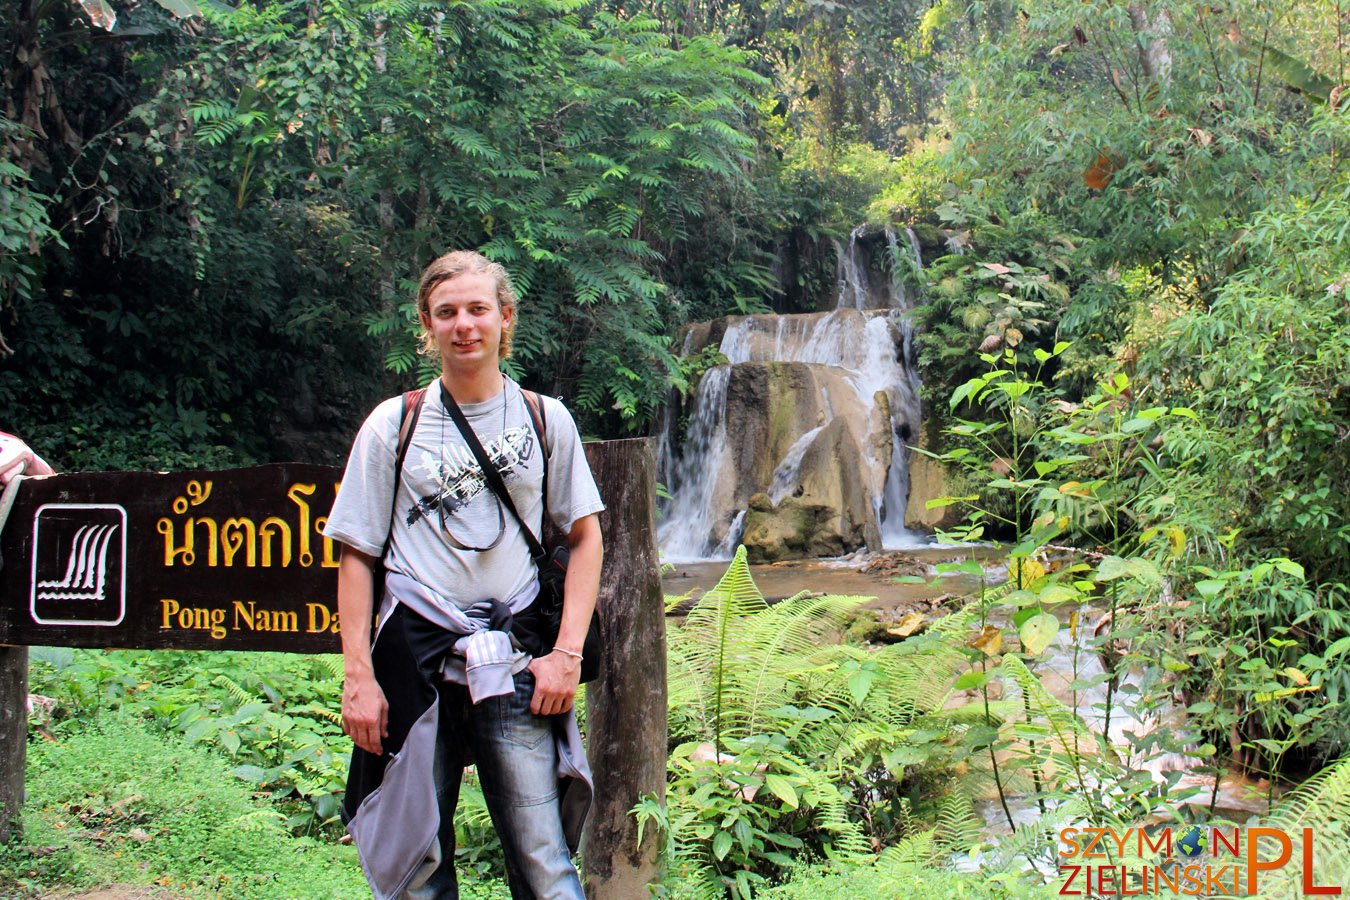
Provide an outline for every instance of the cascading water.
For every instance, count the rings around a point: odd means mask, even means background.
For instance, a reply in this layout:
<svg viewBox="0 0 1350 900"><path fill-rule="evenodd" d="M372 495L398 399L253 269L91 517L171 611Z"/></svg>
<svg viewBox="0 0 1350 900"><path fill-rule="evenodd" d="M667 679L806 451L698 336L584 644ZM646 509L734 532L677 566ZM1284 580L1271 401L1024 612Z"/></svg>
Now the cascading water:
<svg viewBox="0 0 1350 900"><path fill-rule="evenodd" d="M905 249L915 255L900 266L900 236L886 229L889 279L871 277L867 252L879 242L860 227L838 249L839 288L834 310L818 313L732 317L693 328L686 340L686 354L715 341L728 362L705 371L689 407L685 439L677 449L668 426L658 465L672 495L659 533L664 557L677 561L730 557L741 537L769 540L791 527L803 532L786 537L795 556L844 552L865 544L873 549L924 544L926 537L904 529L905 507L909 487L906 443L916 438L920 421L919 384L914 368L912 329L903 313L910 307L903 272L917 272L922 265L912 231Z"/></svg>
<svg viewBox="0 0 1350 900"><path fill-rule="evenodd" d="M663 553L669 560L686 560L723 557L707 552L713 530L718 480L715 474L726 469L727 443L724 419L726 392L731 370L729 366L715 366L703 374L692 404L684 452L673 471L669 471L669 444L658 469L666 472L666 482L674 491L660 534ZM714 544L726 544L725 538L719 538Z"/></svg>
<svg viewBox="0 0 1350 900"><path fill-rule="evenodd" d="M919 396L921 382L918 373L913 324L906 316L897 323L901 333L898 366L906 383L907 390L897 392L903 405L899 415L892 415L895 438L888 476L878 512L883 547L890 549L927 544L927 537L906 529L904 520L910 491L909 462L909 444L917 438L916 429L921 419ZM904 257L899 249L897 235L893 229L887 227L886 236L891 258L891 292L901 310L908 311L910 307L904 281L900 271ZM923 270L921 247L913 229L906 228L914 275L918 276Z"/></svg>
<svg viewBox="0 0 1350 900"><path fill-rule="evenodd" d="M836 242L835 247L838 258L837 277L840 289L835 308L843 309L848 308L862 310L868 308L869 292L869 284L866 261L862 256L860 240L866 233L866 226L857 226L850 234L849 242L846 249Z"/></svg>

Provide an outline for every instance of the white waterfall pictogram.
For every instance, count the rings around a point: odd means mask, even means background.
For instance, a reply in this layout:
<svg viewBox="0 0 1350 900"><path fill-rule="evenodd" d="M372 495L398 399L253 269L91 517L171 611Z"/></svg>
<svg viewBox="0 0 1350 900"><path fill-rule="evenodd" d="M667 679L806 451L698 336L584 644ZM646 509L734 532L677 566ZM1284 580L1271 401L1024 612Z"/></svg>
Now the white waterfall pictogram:
<svg viewBox="0 0 1350 900"><path fill-rule="evenodd" d="M115 524L82 525L70 540L69 561L62 579L37 582L37 598L41 600L70 600L103 601L106 596L108 550L114 536L120 526Z"/></svg>

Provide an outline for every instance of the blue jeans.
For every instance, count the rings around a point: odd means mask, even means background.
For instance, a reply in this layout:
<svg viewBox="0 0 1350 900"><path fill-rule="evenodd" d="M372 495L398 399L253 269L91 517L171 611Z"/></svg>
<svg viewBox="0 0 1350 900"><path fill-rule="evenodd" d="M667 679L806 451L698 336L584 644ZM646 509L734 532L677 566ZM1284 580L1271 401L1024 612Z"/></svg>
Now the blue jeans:
<svg viewBox="0 0 1350 900"><path fill-rule="evenodd" d="M534 677L527 669L516 675L514 694L490 698L477 705L470 703L466 687L448 683L440 685L440 732L436 750L435 769L440 815L440 864L421 885L405 891L406 900L459 900L454 864L455 837L453 824L463 770L470 760L475 763L487 806L504 851L508 880L513 900L585 900L578 874L570 858L560 816L553 718L531 714L530 703L534 687Z"/></svg>

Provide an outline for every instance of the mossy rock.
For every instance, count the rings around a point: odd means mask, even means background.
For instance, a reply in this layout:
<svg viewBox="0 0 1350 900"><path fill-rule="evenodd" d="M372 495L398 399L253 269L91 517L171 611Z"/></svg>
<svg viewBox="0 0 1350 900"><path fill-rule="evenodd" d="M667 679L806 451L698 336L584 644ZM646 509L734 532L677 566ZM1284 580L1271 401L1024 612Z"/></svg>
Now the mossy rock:
<svg viewBox="0 0 1350 900"><path fill-rule="evenodd" d="M765 509L763 501L747 510L743 540L750 563L764 563L792 559L837 556L856 548L847 546L837 529L838 512L827 506L805 503L796 498L788 497L775 508ZM768 500L767 495L756 495Z"/></svg>

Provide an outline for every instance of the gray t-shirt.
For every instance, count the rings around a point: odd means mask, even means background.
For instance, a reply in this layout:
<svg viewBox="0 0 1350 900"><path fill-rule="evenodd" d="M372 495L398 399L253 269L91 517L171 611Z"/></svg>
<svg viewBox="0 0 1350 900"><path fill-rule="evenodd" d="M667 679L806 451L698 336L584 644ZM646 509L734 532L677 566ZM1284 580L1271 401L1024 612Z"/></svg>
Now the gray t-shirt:
<svg viewBox="0 0 1350 900"><path fill-rule="evenodd" d="M527 542L518 525L482 477L481 470L442 403L440 385L431 382L403 465L386 568L417 580L462 609L491 597L505 602L526 588L537 575ZM356 437L338 494L324 530L324 535L378 558L388 532L402 397L395 397L381 403L366 420ZM500 472L517 509L539 537L544 509L542 456L522 390L508 377L503 392L482 403L460 405L481 444ZM565 535L579 518L604 510L572 416L559 401L542 396L548 453L548 514Z"/></svg>

